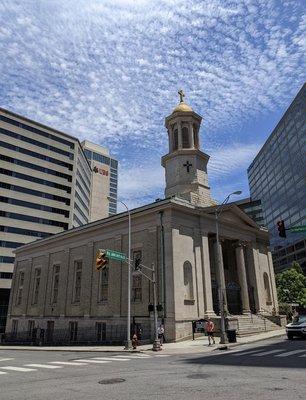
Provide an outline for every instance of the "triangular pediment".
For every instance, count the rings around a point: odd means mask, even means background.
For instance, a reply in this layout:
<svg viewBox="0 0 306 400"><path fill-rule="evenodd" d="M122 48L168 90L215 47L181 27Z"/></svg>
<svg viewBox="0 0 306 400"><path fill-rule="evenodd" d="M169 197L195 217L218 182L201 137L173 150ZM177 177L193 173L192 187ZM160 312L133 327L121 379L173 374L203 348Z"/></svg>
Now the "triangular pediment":
<svg viewBox="0 0 306 400"><path fill-rule="evenodd" d="M225 220L233 224L243 226L241 225L246 225L252 228L255 228L260 229L259 225L258 225L244 212L237 206L235 205L230 205L229 207L223 210L221 215L220 216L220 221Z"/></svg>

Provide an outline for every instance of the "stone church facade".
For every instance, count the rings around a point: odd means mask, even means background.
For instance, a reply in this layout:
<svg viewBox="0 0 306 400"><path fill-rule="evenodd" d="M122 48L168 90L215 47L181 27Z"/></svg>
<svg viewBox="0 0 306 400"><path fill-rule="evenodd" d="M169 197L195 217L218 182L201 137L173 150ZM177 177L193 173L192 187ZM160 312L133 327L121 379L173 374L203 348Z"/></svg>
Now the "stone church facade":
<svg viewBox="0 0 306 400"><path fill-rule="evenodd" d="M155 264L157 271L157 286L159 318L164 322L167 340L175 341L190 337L192 332L192 322L209 316L218 320L218 291L220 276L217 270L217 251L215 218L216 202L211 198L207 175L208 154L201 152L199 145L199 131L201 119L184 101L181 92L181 102L165 120L169 138L169 153L161 158L166 174L166 198L131 211L131 251L133 259L140 257L143 265ZM128 213L124 212L26 245L16 251L16 258L6 331L8 337L14 338L30 337L39 327L45 342L123 341L126 337L128 267L126 263L111 260L106 268L100 271L96 271L95 258L98 249L111 249L128 254ZM278 305L271 254L268 248L269 242L268 232L260 227L235 205L225 205L219 219L220 251L226 289L225 306L230 316L254 313L269 315L278 315ZM153 336L153 313L147 307L153 303L153 285L138 273L133 272L131 294L131 325L142 328L143 339Z"/></svg>

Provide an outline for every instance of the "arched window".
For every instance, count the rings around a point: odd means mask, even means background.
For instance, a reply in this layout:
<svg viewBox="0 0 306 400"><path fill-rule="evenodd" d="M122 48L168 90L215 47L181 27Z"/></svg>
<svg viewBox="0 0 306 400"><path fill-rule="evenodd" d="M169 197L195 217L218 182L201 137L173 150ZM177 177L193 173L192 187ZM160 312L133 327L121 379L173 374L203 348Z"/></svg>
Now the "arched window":
<svg viewBox="0 0 306 400"><path fill-rule="evenodd" d="M199 146L198 130L198 126L195 124L193 124L193 130L194 140L194 144L195 148L197 148L198 150Z"/></svg>
<svg viewBox="0 0 306 400"><path fill-rule="evenodd" d="M189 131L187 127L183 127L182 130L182 147L184 148L188 148L190 147L189 140Z"/></svg>
<svg viewBox="0 0 306 400"><path fill-rule="evenodd" d="M178 148L178 130L176 127L173 131L173 150L177 150Z"/></svg>
<svg viewBox="0 0 306 400"><path fill-rule="evenodd" d="M267 305L271 305L272 304L271 293L270 287L268 274L265 272L263 275L264 282L264 286L266 302Z"/></svg>
<svg viewBox="0 0 306 400"><path fill-rule="evenodd" d="M193 279L192 266L190 262L189 261L185 261L183 267L184 282L185 296L185 300L194 300L194 296Z"/></svg>

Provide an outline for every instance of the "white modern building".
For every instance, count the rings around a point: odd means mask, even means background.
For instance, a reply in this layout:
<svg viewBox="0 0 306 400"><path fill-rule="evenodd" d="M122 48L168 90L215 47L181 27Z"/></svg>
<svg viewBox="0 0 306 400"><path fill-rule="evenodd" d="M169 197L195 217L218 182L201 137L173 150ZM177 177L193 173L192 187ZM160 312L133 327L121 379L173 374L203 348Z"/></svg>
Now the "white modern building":
<svg viewBox="0 0 306 400"><path fill-rule="evenodd" d="M113 172L112 164L116 163L116 191L117 189L117 161L109 159L108 177L105 183L96 178L97 174L92 171L91 165L92 161L87 160L83 147L77 138L0 108L0 333L3 326L6 312L14 265L14 250L22 245L90 222L91 206L91 198L95 200L94 206L95 210L94 220L108 216L107 209L116 212L116 207L112 208L107 198L110 194L110 179ZM89 144L94 147L96 153L107 152L101 146Z"/></svg>

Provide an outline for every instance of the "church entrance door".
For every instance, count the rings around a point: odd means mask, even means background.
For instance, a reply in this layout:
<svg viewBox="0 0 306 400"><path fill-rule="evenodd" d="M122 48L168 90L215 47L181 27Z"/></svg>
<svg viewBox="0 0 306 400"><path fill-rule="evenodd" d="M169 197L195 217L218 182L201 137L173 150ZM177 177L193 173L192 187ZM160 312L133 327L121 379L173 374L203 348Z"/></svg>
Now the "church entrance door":
<svg viewBox="0 0 306 400"><path fill-rule="evenodd" d="M228 309L229 313L235 315L242 314L242 312L241 291L240 287L237 283L233 282L231 282L227 284L226 291L227 295Z"/></svg>

